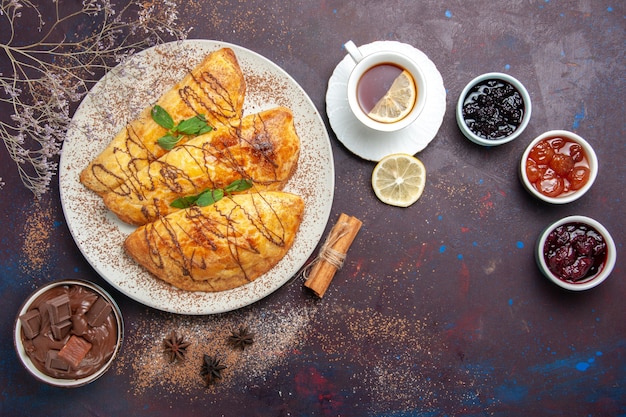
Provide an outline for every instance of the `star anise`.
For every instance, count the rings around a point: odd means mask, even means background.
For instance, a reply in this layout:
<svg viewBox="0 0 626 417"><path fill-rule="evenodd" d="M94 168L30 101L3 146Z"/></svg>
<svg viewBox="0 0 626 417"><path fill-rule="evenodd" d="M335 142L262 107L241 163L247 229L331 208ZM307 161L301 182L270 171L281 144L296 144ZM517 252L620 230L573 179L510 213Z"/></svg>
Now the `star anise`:
<svg viewBox="0 0 626 417"><path fill-rule="evenodd" d="M216 380L222 378L222 371L228 367L222 364L220 359L216 357L204 354L203 358L203 362L200 374L205 380L207 387Z"/></svg>
<svg viewBox="0 0 626 417"><path fill-rule="evenodd" d="M163 352L168 359L170 363L172 363L177 360L185 360L186 349L190 344L190 342L186 342L182 336L180 338L175 331L172 331L168 337L163 340Z"/></svg>
<svg viewBox="0 0 626 417"><path fill-rule="evenodd" d="M248 346L254 343L254 333L249 331L249 327L240 326L238 331L232 331L230 336L228 338L228 342L234 347L239 348L243 350Z"/></svg>

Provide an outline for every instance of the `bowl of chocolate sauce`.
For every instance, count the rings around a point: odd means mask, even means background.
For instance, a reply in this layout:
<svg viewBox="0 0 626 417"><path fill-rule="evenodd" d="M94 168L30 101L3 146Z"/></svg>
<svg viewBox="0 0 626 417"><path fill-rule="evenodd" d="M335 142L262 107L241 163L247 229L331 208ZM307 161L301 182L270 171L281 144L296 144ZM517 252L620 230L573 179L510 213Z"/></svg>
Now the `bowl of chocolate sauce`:
<svg viewBox="0 0 626 417"><path fill-rule="evenodd" d="M470 141L483 146L498 146L509 142L520 136L527 126L530 120L532 109L530 96L527 90L521 82L508 74L493 72L480 75L469 82L460 94L456 109L456 116L457 124L462 132Z"/></svg>
<svg viewBox="0 0 626 417"><path fill-rule="evenodd" d="M115 301L104 289L93 283L81 280L58 280L43 286L30 295L19 310L15 323L14 336L14 343L19 359L27 370L38 380L54 386L63 387L79 387L94 381L103 375L113 363L122 345L124 328L121 312Z"/></svg>
<svg viewBox="0 0 626 417"><path fill-rule="evenodd" d="M540 235L537 241L535 255L537 264L544 276L557 285L568 290L575 291L587 290L597 286L607 279L611 273L616 262L617 248L608 230L598 221L588 217L579 215L573 215L561 219L549 225Z"/></svg>

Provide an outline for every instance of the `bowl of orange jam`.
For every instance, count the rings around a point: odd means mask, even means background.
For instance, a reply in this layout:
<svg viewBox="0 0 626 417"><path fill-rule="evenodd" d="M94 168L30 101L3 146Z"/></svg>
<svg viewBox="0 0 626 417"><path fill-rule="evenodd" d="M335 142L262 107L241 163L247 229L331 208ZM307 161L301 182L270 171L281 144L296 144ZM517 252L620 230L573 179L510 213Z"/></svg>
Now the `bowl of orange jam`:
<svg viewBox="0 0 626 417"><path fill-rule="evenodd" d="M526 189L535 197L546 202L554 204L564 204L572 202L583 196L590 189L596 178L598 171L598 162L596 154L592 147L585 139L574 133L563 130L552 130L539 135L528 145L523 154L520 163L520 178Z"/></svg>

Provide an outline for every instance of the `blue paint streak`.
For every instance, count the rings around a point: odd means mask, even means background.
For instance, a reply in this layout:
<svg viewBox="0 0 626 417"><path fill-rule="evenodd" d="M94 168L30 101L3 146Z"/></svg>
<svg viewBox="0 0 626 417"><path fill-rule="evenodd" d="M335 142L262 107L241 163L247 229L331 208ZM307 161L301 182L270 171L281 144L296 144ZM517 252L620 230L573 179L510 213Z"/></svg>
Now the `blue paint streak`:
<svg viewBox="0 0 626 417"><path fill-rule="evenodd" d="M571 128L576 129L580 126L580 122L585 119L585 112L584 103L582 107L582 108L579 112L574 115L574 121Z"/></svg>
<svg viewBox="0 0 626 417"><path fill-rule="evenodd" d="M446 246L444 245L442 245L439 250L440 253L444 253L446 249Z"/></svg>
<svg viewBox="0 0 626 417"><path fill-rule="evenodd" d="M460 261L461 260L463 259L463 255L462 254L458 254L457 257Z"/></svg>
<svg viewBox="0 0 626 417"><path fill-rule="evenodd" d="M510 64L505 64L504 68L506 69L504 70L508 70L506 71L510 70L511 67Z"/></svg>
<svg viewBox="0 0 626 417"><path fill-rule="evenodd" d="M514 301L513 300L511 297L508 301L508 305L511 306L512 306Z"/></svg>
<svg viewBox="0 0 626 417"><path fill-rule="evenodd" d="M439 218L437 219L441 221L442 219L442 215L440 215L436 218Z"/></svg>
<svg viewBox="0 0 626 417"><path fill-rule="evenodd" d="M608 8L607 6L607 11L610 12L614 11L613 10L613 9L610 5Z"/></svg>
<svg viewBox="0 0 626 417"><path fill-rule="evenodd" d="M515 380L511 381L508 381L501 385L495 388L496 397L498 400L508 404L511 403L520 403L525 401L528 394L528 388L523 386L519 386Z"/></svg>
<svg viewBox="0 0 626 417"><path fill-rule="evenodd" d="M451 18L452 16L452 14L450 10L446 10L445 12L445 16L448 18Z"/></svg>
<svg viewBox="0 0 626 417"><path fill-rule="evenodd" d="M521 249L524 248L524 243L520 241L516 242L516 244L517 248Z"/></svg>
<svg viewBox="0 0 626 417"><path fill-rule="evenodd" d="M576 369L582 372L586 371L590 366L590 364L586 362L578 362L580 363L576 364Z"/></svg>

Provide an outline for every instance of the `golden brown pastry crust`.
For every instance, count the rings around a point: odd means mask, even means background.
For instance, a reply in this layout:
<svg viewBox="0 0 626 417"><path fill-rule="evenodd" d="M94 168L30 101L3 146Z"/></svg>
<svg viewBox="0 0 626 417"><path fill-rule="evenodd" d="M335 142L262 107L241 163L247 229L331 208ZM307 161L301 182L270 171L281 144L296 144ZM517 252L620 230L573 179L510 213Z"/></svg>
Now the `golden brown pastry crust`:
<svg viewBox="0 0 626 417"><path fill-rule="evenodd" d="M223 48L207 55L204 60L178 83L165 93L156 103L168 111L176 123L203 113L209 124L215 126L228 125L232 120L239 122L242 115L246 87L243 74L233 51L228 48ZM155 123L150 115L152 106L148 106L138 117L123 128L113 139L106 149L81 172L80 181L88 188L100 194L107 192L115 188L129 177L167 152L157 144L157 139L165 134L166 130Z"/></svg>
<svg viewBox="0 0 626 417"><path fill-rule="evenodd" d="M235 288L253 281L276 265L292 246L304 214L304 203L301 197L289 193L270 191L267 192L243 194L227 197L210 206L194 207L176 212L136 229L125 241L124 246L128 254L157 277L183 290L216 292Z"/></svg>
<svg viewBox="0 0 626 417"><path fill-rule="evenodd" d="M105 205L124 222L136 225L146 224L177 210L169 205L178 198L198 194L207 189L223 189L235 180L248 179L253 182L255 191L282 189L296 169L300 148L300 142L294 126L292 112L283 106L244 117L240 126L227 128L223 127L204 135L196 137L177 147L135 174L114 190L103 195Z"/></svg>

